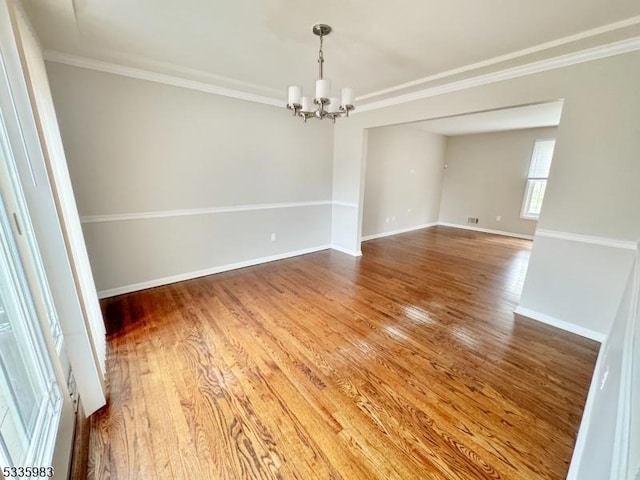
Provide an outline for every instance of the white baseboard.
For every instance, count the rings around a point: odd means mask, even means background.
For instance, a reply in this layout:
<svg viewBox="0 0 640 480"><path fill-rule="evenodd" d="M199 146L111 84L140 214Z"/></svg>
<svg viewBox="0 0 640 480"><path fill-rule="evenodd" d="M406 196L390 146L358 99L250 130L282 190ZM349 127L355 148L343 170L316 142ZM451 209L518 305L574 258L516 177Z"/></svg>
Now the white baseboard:
<svg viewBox="0 0 640 480"><path fill-rule="evenodd" d="M362 256L362 251L360 250L354 250L346 249L337 245L330 245L328 248L335 250L339 252L347 254L356 257Z"/></svg>
<svg viewBox="0 0 640 480"><path fill-rule="evenodd" d="M98 295L100 299L133 292L183 281L214 274L261 264L325 250L332 248L337 248L327 245L313 247L264 257L256 258L240 262L184 273L147 281L99 291ZM354 253L344 252L350 254Z"/></svg>
<svg viewBox="0 0 640 480"><path fill-rule="evenodd" d="M561 329L603 343L606 338L606 334L589 329L561 320L549 315L519 306L515 309L515 313L523 316Z"/></svg>
<svg viewBox="0 0 640 480"><path fill-rule="evenodd" d="M361 240L364 241L400 234L422 229L438 225L437 221L436 222L429 223L401 229L364 236L363 236Z"/></svg>
<svg viewBox="0 0 640 480"><path fill-rule="evenodd" d="M341 206L351 208L358 208L358 204L353 202L348 202L336 200L334 200L330 203L335 206Z"/></svg>
<svg viewBox="0 0 640 480"><path fill-rule="evenodd" d="M486 233L518 238L529 240L533 240L533 235L529 235L516 233L497 230L488 229L464 225L450 223L444 222L438 222L437 225L455 228Z"/></svg>

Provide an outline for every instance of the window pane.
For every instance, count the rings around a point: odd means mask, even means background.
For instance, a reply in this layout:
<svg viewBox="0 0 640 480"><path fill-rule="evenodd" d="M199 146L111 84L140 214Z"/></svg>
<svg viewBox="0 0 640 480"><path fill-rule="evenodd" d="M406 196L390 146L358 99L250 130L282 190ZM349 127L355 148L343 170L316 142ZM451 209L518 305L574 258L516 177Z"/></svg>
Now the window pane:
<svg viewBox="0 0 640 480"><path fill-rule="evenodd" d="M17 313L18 300L4 261L0 261L0 422L0 436L5 452L15 462L25 459L36 424L40 399L46 397L46 386L35 362L28 351L28 341L25 337L24 326L15 324L21 319Z"/></svg>
<svg viewBox="0 0 640 480"><path fill-rule="evenodd" d="M555 144L555 140L549 140L539 141L541 140L535 142L528 177L531 178L548 178L552 160Z"/></svg>
<svg viewBox="0 0 640 480"><path fill-rule="evenodd" d="M37 279L47 310L50 330L55 342L57 352L60 353L62 348L63 340L62 332L45 270L39 249L31 227L26 226L28 215L24 215L23 218L25 234L30 250L31 256L35 264ZM17 208L24 212L27 212L27 206L22 195L22 189L17 180L18 175L15 164L9 160L13 155L5 137L0 136L0 158L5 162L5 166L8 170L8 177L15 193L14 201L17 202Z"/></svg>
<svg viewBox="0 0 640 480"><path fill-rule="evenodd" d="M526 210L527 215L536 216L540 214L544 196L546 188L547 180L531 180L530 194L529 197L528 207Z"/></svg>
<svg viewBox="0 0 640 480"><path fill-rule="evenodd" d="M41 326L23 270L19 252L15 243L3 197L0 190L0 463L4 466L26 466L47 465L51 463L62 403L61 390L58 385L45 341L41 334Z"/></svg>
<svg viewBox="0 0 640 480"><path fill-rule="evenodd" d="M37 413L36 406L37 393L29 380L30 376L18 350L18 344L2 304L0 302L0 436L10 458L15 459L23 459L29 446L28 436L33 429Z"/></svg>

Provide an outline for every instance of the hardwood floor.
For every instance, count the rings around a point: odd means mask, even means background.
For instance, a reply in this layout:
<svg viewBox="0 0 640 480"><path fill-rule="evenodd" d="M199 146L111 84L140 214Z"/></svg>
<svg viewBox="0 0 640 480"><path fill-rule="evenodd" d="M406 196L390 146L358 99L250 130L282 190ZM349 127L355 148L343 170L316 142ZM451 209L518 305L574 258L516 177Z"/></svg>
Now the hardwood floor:
<svg viewBox="0 0 640 480"><path fill-rule="evenodd" d="M89 469L89 479L383 479L565 479L598 348L595 342L513 315L526 271L530 246L529 241L440 227L364 242L363 257L358 259L330 250L103 300L109 330L108 359L109 405L92 418Z"/></svg>

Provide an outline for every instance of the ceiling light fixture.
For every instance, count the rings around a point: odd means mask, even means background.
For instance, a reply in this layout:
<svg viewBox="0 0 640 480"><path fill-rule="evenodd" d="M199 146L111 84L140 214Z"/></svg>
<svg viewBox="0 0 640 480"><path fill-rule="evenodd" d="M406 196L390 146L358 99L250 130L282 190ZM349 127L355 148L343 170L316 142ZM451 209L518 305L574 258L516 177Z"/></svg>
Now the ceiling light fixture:
<svg viewBox="0 0 640 480"><path fill-rule="evenodd" d="M341 98L337 97L331 97L331 80L323 78L323 66L324 62L323 49L323 37L329 34L332 30L331 26L324 24L315 24L312 29L313 33L320 37L320 46L318 59L319 69L319 78L316 82L315 93L315 100L307 96L302 96L302 87L294 85L288 87L288 99L287 108L292 110L294 116L299 116L303 118L305 122L310 118L316 118L321 120L326 117L331 119L335 122L336 118L343 116L349 116L349 112L355 109L353 103L354 97L352 88L342 88L341 93Z"/></svg>

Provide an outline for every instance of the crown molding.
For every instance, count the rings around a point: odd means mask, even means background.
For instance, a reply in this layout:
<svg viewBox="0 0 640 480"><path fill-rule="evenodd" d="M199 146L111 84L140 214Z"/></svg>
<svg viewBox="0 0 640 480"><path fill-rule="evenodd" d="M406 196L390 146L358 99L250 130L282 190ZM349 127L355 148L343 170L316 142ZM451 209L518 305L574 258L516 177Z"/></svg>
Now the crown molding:
<svg viewBox="0 0 640 480"><path fill-rule="evenodd" d="M359 106L352 114L360 114L364 112L401 104L439 95L516 78L604 58L640 50L640 36L580 51L501 70L494 72L480 75L470 78L412 92Z"/></svg>
<svg viewBox="0 0 640 480"><path fill-rule="evenodd" d="M388 94L448 77L491 66L522 57L590 38L637 25L640 25L640 16L635 16L630 18L585 31L531 47L513 52L486 60L418 79L357 97L356 100L359 101Z"/></svg>
<svg viewBox="0 0 640 480"><path fill-rule="evenodd" d="M174 75L160 73L153 71L89 58L65 53L53 50L44 50L44 56L45 60L52 62L108 73L189 89L267 105L282 107L286 102L282 99L258 95L243 91L220 86L213 83L193 80Z"/></svg>
<svg viewBox="0 0 640 480"><path fill-rule="evenodd" d="M448 93L573 65L640 50L640 35L623 40L554 57L471 77L360 105L353 114L357 114ZM185 77L189 75L207 76L206 73L170 65L165 66L184 73L184 77L93 59L52 50L45 50L44 57L47 61L179 87L282 108L286 100L220 86L212 82L192 80ZM576 41L586 39L623 28L640 24L640 16L591 30L492 59L416 80L358 97L356 101L366 99L481 68L564 45Z"/></svg>

